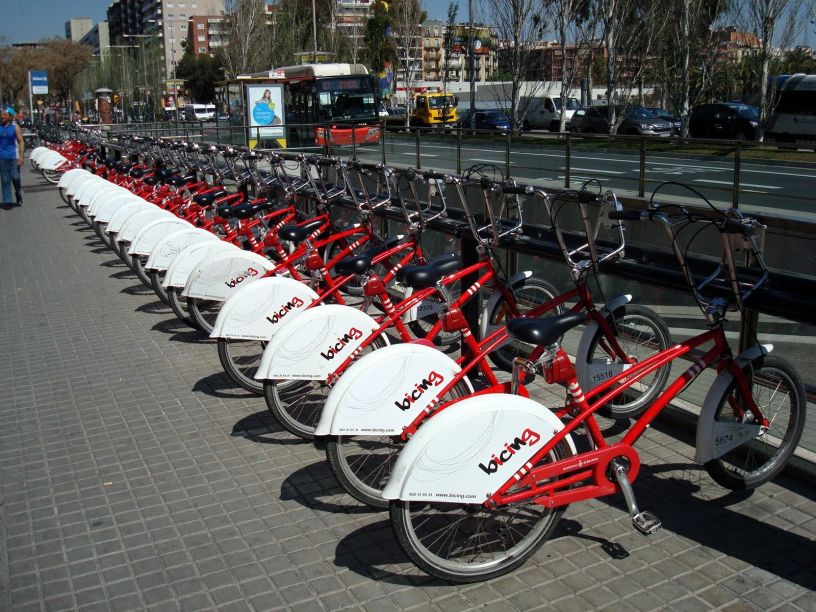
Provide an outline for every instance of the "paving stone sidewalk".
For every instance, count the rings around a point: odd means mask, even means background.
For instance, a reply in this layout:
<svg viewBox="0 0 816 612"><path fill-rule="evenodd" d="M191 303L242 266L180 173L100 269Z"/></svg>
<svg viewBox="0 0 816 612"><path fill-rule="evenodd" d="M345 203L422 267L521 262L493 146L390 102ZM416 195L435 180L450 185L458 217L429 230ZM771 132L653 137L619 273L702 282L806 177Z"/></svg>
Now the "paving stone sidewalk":
<svg viewBox="0 0 816 612"><path fill-rule="evenodd" d="M649 539L633 531L620 498L606 499L570 506L553 539L517 572L486 583L457 587L426 577L407 561L394 539L386 514L370 511L344 494L333 478L322 449L291 437L267 418L264 401L236 389L221 372L214 343L180 323L59 199L56 189L24 169L25 206L0 213L0 517L0 610L335 610L343 608L377 610L551 609L556 610L711 610L816 609L816 488L784 477L749 495L731 494L717 486L691 459L693 451L685 435L662 423L648 431L637 447L645 464L635 488L640 506L661 517L665 528Z"/></svg>

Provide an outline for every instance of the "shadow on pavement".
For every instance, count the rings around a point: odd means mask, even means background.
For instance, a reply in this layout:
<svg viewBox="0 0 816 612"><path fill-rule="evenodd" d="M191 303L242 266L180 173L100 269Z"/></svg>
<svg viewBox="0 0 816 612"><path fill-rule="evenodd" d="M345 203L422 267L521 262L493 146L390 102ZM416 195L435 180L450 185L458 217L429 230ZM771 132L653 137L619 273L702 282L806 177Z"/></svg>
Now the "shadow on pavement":
<svg viewBox="0 0 816 612"><path fill-rule="evenodd" d="M359 502L345 492L335 478L331 469L326 461L319 461L300 468L289 475L282 483L280 495L282 500L292 500L310 509L348 515L359 515L374 514L382 512Z"/></svg>

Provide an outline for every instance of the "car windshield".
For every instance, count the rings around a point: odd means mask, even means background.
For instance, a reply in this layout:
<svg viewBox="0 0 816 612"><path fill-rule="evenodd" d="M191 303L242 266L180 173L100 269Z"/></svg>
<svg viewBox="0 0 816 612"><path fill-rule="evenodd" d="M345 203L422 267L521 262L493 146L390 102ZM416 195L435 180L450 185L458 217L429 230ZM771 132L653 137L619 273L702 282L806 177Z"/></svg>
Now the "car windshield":
<svg viewBox="0 0 816 612"><path fill-rule="evenodd" d="M757 121L759 116L757 108L749 105L743 104L729 104L725 105L732 109L739 113L742 117L747 119Z"/></svg>
<svg viewBox="0 0 816 612"><path fill-rule="evenodd" d="M576 98L568 98L566 102L565 108L569 111L573 111L581 109L581 106L579 102ZM556 109L560 111L561 107L561 98L559 97L553 99L554 104Z"/></svg>
<svg viewBox="0 0 816 612"><path fill-rule="evenodd" d="M507 122L508 120L507 116L504 113L496 111L486 113L486 119L495 122Z"/></svg>
<svg viewBox="0 0 816 612"><path fill-rule="evenodd" d="M626 113L627 118L632 119L638 120L649 119L653 119L656 117L649 111L643 107L636 106L636 107L627 108Z"/></svg>
<svg viewBox="0 0 816 612"><path fill-rule="evenodd" d="M442 108L446 106L455 106L455 101L453 96L437 96L435 97L430 97L428 101L429 107L433 109L437 109Z"/></svg>

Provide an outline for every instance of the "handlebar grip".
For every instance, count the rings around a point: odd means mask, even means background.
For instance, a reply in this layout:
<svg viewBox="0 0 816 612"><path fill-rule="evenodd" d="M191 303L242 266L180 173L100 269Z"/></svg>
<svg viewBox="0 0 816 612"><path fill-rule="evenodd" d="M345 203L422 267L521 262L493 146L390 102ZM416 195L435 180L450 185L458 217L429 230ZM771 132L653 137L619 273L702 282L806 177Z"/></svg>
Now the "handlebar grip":
<svg viewBox="0 0 816 612"><path fill-rule="evenodd" d="M449 175L445 173L443 173L432 171L422 173L423 177L430 180L443 180L443 181L447 179Z"/></svg>
<svg viewBox="0 0 816 612"><path fill-rule="evenodd" d="M625 220L638 221L642 219L641 211L637 210L633 210L622 210L618 211L616 210L610 211L608 215L609 219L614 220Z"/></svg>
<svg viewBox="0 0 816 612"><path fill-rule="evenodd" d="M598 198L598 194L593 193L585 190L578 191L578 198L579 202L584 204L593 202Z"/></svg>
<svg viewBox="0 0 816 612"><path fill-rule="evenodd" d="M409 168L403 171L403 175L407 181L413 181L417 176L418 175L417 171L411 168Z"/></svg>
<svg viewBox="0 0 816 612"><path fill-rule="evenodd" d="M533 193L534 189L532 185L506 185L502 187L502 191L506 194L517 195L529 195Z"/></svg>
<svg viewBox="0 0 816 612"><path fill-rule="evenodd" d="M737 219L726 218L722 225L722 230L726 233L733 234L750 235L752 228L746 225Z"/></svg>

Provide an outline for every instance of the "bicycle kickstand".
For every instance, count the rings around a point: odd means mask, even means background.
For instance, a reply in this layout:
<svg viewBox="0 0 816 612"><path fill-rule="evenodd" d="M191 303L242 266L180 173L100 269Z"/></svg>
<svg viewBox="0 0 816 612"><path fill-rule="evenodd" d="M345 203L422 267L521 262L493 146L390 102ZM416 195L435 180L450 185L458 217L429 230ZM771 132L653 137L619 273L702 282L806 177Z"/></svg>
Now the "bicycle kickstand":
<svg viewBox="0 0 816 612"><path fill-rule="evenodd" d="M639 511L631 485L628 479L628 469L625 464L618 459L613 459L610 463L614 476L617 481L624 496L634 527L640 532L645 535L649 535L659 530L662 525L661 521L654 515L647 511Z"/></svg>

